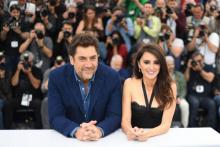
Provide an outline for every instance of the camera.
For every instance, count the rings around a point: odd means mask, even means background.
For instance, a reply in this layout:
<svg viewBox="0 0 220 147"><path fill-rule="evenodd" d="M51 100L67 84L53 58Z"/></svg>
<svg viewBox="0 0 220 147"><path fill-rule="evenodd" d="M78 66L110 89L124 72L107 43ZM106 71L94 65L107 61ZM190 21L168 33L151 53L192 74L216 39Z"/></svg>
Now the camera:
<svg viewBox="0 0 220 147"><path fill-rule="evenodd" d="M10 17L9 19L5 24L11 29L13 29L20 26L20 20L18 20L14 17Z"/></svg>
<svg viewBox="0 0 220 147"><path fill-rule="evenodd" d="M187 28L188 30L187 36L187 40L189 43L192 39L194 34L194 28L193 24L189 23L191 24L188 24Z"/></svg>
<svg viewBox="0 0 220 147"><path fill-rule="evenodd" d="M163 10L159 7L158 7L155 9L155 13L161 13L162 11Z"/></svg>
<svg viewBox="0 0 220 147"><path fill-rule="evenodd" d="M120 43L120 41L118 37L113 37L115 38L112 38L113 45L114 45L118 46Z"/></svg>
<svg viewBox="0 0 220 147"><path fill-rule="evenodd" d="M192 14L192 8L195 6L191 3L187 3L185 12L186 16L191 16Z"/></svg>
<svg viewBox="0 0 220 147"><path fill-rule="evenodd" d="M199 34L199 38L201 38L205 36L205 31L204 30L200 30Z"/></svg>
<svg viewBox="0 0 220 147"><path fill-rule="evenodd" d="M44 35L42 31L40 30L35 30L36 35L38 39L43 39Z"/></svg>
<svg viewBox="0 0 220 147"><path fill-rule="evenodd" d="M75 17L75 13L73 12L69 12L68 14L68 18L71 19L73 19Z"/></svg>
<svg viewBox="0 0 220 147"><path fill-rule="evenodd" d="M125 16L122 14L120 15L116 15L116 18L115 23L117 24L121 22Z"/></svg>
<svg viewBox="0 0 220 147"><path fill-rule="evenodd" d="M192 60L191 63L192 67L193 67L197 66L197 62L194 60Z"/></svg>
<svg viewBox="0 0 220 147"><path fill-rule="evenodd" d="M201 38L205 36L205 31L206 27L205 24L202 24L198 27L200 27L199 37Z"/></svg>
<svg viewBox="0 0 220 147"><path fill-rule="evenodd" d="M57 56L55 62L58 64L56 65L61 65L63 61L63 60L62 56Z"/></svg>
<svg viewBox="0 0 220 147"><path fill-rule="evenodd" d="M206 28L205 24L200 24L200 26L198 26L202 29L201 30L207 29Z"/></svg>
<svg viewBox="0 0 220 147"><path fill-rule="evenodd" d="M22 63L24 67L25 70L28 70L31 66L29 62L29 54L27 53L25 53L23 57L23 61L22 62L24 63Z"/></svg>
<svg viewBox="0 0 220 147"><path fill-rule="evenodd" d="M168 32L164 33L159 33L159 40L161 41L165 41L169 40L170 36L170 33Z"/></svg>
<svg viewBox="0 0 220 147"><path fill-rule="evenodd" d="M72 33L68 31L64 31L63 34L64 32L64 38L66 38L66 39L70 37L72 34Z"/></svg>
<svg viewBox="0 0 220 147"><path fill-rule="evenodd" d="M218 9L217 8L215 5L211 5L210 8L210 12L213 12Z"/></svg>
<svg viewBox="0 0 220 147"><path fill-rule="evenodd" d="M41 16L45 17L48 16L49 12L47 8L43 8L41 11Z"/></svg>
<svg viewBox="0 0 220 147"><path fill-rule="evenodd" d="M170 7L166 7L166 13L169 14L173 14L174 13L172 9Z"/></svg>

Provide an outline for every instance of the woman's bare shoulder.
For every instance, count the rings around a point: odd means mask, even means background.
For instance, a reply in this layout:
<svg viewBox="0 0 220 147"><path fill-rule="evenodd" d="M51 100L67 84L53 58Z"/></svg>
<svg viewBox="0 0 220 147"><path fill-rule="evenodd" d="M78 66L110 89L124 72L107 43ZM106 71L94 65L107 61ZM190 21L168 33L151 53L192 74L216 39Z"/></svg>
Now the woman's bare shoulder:
<svg viewBox="0 0 220 147"><path fill-rule="evenodd" d="M138 81L140 80L135 77L130 77L132 78L129 78L125 80L125 84L130 86L134 85L138 83Z"/></svg>

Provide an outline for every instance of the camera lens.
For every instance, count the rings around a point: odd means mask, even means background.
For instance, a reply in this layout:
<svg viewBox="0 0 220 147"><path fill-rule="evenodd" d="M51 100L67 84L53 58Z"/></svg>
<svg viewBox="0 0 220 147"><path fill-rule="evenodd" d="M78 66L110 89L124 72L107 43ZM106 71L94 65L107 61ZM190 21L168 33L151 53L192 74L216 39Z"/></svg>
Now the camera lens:
<svg viewBox="0 0 220 147"><path fill-rule="evenodd" d="M47 9L43 9L41 12L41 15L44 17L46 17L48 14L49 13Z"/></svg>
<svg viewBox="0 0 220 147"><path fill-rule="evenodd" d="M73 12L69 12L68 14L68 18L71 19L73 19L75 17L75 13Z"/></svg>
<svg viewBox="0 0 220 147"><path fill-rule="evenodd" d="M29 58L29 54L27 53L25 53L24 56L24 61L27 62L28 62Z"/></svg>
<svg viewBox="0 0 220 147"><path fill-rule="evenodd" d="M194 68L197 64L197 62L193 60L192 59L191 64Z"/></svg>
<svg viewBox="0 0 220 147"><path fill-rule="evenodd" d="M71 36L71 32L67 31L64 31L64 38L69 38Z"/></svg>
<svg viewBox="0 0 220 147"><path fill-rule="evenodd" d="M35 30L35 32L37 36L38 39L43 39L44 35L42 31L40 30Z"/></svg>
<svg viewBox="0 0 220 147"><path fill-rule="evenodd" d="M120 43L120 41L118 37L116 37L112 39L113 44L115 45L119 45Z"/></svg>
<svg viewBox="0 0 220 147"><path fill-rule="evenodd" d="M64 61L63 60L62 56L57 56L56 58L56 62L58 65L62 65L60 64Z"/></svg>

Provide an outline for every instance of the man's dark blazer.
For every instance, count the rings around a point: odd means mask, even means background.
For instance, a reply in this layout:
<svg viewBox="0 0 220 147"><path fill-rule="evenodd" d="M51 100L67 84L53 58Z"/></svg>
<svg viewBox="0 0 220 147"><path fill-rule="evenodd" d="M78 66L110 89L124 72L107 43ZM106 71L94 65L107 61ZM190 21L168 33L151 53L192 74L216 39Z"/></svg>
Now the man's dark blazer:
<svg viewBox="0 0 220 147"><path fill-rule="evenodd" d="M88 112L88 120L86 121L84 115L83 102L78 82L76 80L74 73L74 68L71 64L67 64L57 69L53 70L50 74L49 78L48 101L48 106L50 127L56 130L66 136L69 136L72 131L82 123L87 122L91 120L97 120L97 126L102 128L104 132L104 137L120 127L121 119L121 110L122 104L121 100L122 98L120 77L117 72L116 72L109 67L103 64L99 63L95 76L94 82L92 84L91 90L90 104Z"/></svg>

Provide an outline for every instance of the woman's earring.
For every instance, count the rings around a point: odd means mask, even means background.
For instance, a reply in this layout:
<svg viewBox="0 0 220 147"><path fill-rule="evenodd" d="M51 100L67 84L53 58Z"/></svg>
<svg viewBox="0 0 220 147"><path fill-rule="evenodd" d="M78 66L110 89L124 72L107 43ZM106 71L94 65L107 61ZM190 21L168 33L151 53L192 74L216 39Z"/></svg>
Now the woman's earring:
<svg viewBox="0 0 220 147"><path fill-rule="evenodd" d="M139 67L139 72L141 72L141 69Z"/></svg>

